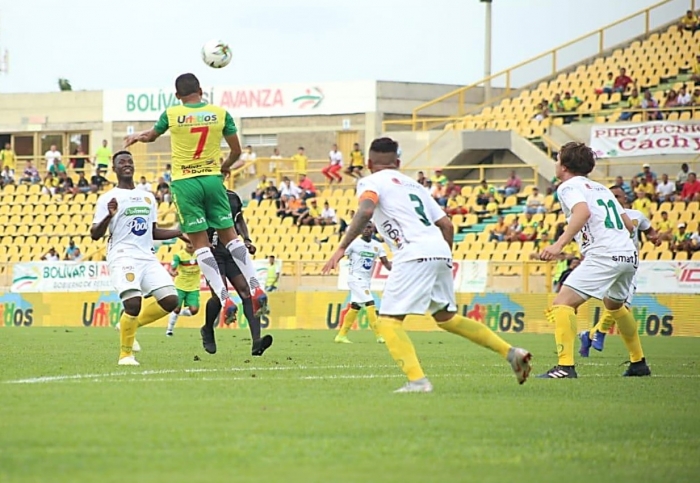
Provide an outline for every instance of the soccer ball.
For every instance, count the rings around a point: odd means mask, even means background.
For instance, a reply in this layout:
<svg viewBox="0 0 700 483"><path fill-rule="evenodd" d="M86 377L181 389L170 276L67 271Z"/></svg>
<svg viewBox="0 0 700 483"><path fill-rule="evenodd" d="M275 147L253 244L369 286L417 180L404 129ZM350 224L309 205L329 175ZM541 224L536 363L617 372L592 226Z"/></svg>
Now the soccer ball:
<svg viewBox="0 0 700 483"><path fill-rule="evenodd" d="M225 42L218 40L210 40L204 44L201 50L201 53L204 63L213 68L222 68L228 65L232 59L230 47Z"/></svg>

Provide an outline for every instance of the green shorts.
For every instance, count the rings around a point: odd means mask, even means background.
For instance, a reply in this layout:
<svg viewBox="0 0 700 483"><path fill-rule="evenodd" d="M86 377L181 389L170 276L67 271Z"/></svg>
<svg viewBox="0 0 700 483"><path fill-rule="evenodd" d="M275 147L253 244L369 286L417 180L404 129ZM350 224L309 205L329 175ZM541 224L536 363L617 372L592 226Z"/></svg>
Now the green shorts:
<svg viewBox="0 0 700 483"><path fill-rule="evenodd" d="M205 231L210 227L216 229L226 229L234 226L231 210L223 180L222 175L208 175L172 181L171 188L172 197L177 209L182 233L195 233Z"/></svg>
<svg viewBox="0 0 700 483"><path fill-rule="evenodd" d="M191 307L200 307L200 290L192 291L184 291L180 289L177 289L178 297L180 306Z"/></svg>

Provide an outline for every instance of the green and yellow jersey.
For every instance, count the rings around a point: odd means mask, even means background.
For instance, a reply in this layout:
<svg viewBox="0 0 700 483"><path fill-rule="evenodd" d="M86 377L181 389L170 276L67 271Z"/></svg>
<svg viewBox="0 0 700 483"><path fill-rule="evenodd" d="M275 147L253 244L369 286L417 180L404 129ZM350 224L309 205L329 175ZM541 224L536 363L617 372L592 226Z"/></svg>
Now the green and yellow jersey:
<svg viewBox="0 0 700 483"><path fill-rule="evenodd" d="M168 108L164 111L155 125L154 130L159 134L164 134L169 128L171 132L171 153L172 177L173 181L207 175L220 175L221 142L223 138L237 133L237 129L231 115L223 108L202 102L201 103L177 105Z"/></svg>
<svg viewBox="0 0 700 483"><path fill-rule="evenodd" d="M14 151L2 149L0 152L0 166L3 168L7 166L9 169L14 171L16 168L16 157Z"/></svg>
<svg viewBox="0 0 700 483"><path fill-rule="evenodd" d="M200 290L200 286L201 272L197 262L196 255L187 253L184 249L175 255L171 265L173 269L178 271L178 274L174 280L176 288L185 292L198 291Z"/></svg>
<svg viewBox="0 0 700 483"><path fill-rule="evenodd" d="M351 167L364 167L364 156L361 150L354 150L350 153L351 161Z"/></svg>

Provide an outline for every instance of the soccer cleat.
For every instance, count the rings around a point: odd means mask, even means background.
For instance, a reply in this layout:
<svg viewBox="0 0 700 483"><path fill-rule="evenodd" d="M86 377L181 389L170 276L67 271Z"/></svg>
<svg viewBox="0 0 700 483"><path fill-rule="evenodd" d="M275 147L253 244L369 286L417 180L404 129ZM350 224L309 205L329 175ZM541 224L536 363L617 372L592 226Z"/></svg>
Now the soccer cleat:
<svg viewBox="0 0 700 483"><path fill-rule="evenodd" d="M416 381L410 381L400 388L394 391L394 393L428 393L433 391L433 387L429 380L425 377Z"/></svg>
<svg viewBox="0 0 700 483"><path fill-rule="evenodd" d="M606 335L606 333L598 331L596 331L596 332L593 339L592 340L592 346L595 350L599 351L603 351L604 347L604 342Z"/></svg>
<svg viewBox="0 0 700 483"><path fill-rule="evenodd" d="M376 339L376 342L379 344L385 344L385 340L382 336L378 336Z"/></svg>
<svg viewBox="0 0 700 483"><path fill-rule="evenodd" d="M649 367L646 363L645 358L642 358L642 360L637 362L631 363L623 375L623 377L636 377L651 376L651 371Z"/></svg>
<svg viewBox="0 0 700 483"><path fill-rule="evenodd" d="M527 350L519 348L511 348L508 353L507 358L508 362L510 363L517 380L519 384L523 384L528 378L532 368L530 362L532 355Z"/></svg>
<svg viewBox="0 0 700 483"><path fill-rule="evenodd" d="M265 351L271 346L273 342L273 337L268 334L253 342L252 347L252 356L262 356Z"/></svg>
<svg viewBox="0 0 700 483"><path fill-rule="evenodd" d="M138 363L133 355L129 356L127 356L122 358L118 360L118 365L123 366L139 366L140 364Z"/></svg>
<svg viewBox="0 0 700 483"><path fill-rule="evenodd" d="M253 305L254 315L258 317L269 314L268 299L267 294L258 286L253 292L251 296Z"/></svg>
<svg viewBox="0 0 700 483"><path fill-rule="evenodd" d="M335 336L334 342L337 343L352 344L352 341L349 340L347 336L344 336L339 334Z"/></svg>
<svg viewBox="0 0 700 483"><path fill-rule="evenodd" d="M229 325L237 322L237 314L238 308L234 301L230 298L227 298L223 308L224 316L224 324Z"/></svg>
<svg viewBox="0 0 700 483"><path fill-rule="evenodd" d="M577 378L577 374L574 366L565 366L557 365L545 373L537 376L537 378L559 379L566 378Z"/></svg>
<svg viewBox="0 0 700 483"><path fill-rule="evenodd" d="M166 336L168 337L172 337L174 334L172 330L167 330L166 332Z"/></svg>
<svg viewBox="0 0 700 483"><path fill-rule="evenodd" d="M135 352L140 352L141 350L140 344L139 344L137 340L134 340L134 342L132 346L132 351Z"/></svg>
<svg viewBox="0 0 700 483"><path fill-rule="evenodd" d="M590 339L589 331L584 331L579 333L578 337L579 337L581 344L579 351L580 355L585 358L589 357L590 350L592 342L591 337Z"/></svg>
<svg viewBox="0 0 700 483"><path fill-rule="evenodd" d="M216 354L217 349L214 332L214 328L206 325L200 328L200 334L202 338L203 347L206 352L210 354Z"/></svg>

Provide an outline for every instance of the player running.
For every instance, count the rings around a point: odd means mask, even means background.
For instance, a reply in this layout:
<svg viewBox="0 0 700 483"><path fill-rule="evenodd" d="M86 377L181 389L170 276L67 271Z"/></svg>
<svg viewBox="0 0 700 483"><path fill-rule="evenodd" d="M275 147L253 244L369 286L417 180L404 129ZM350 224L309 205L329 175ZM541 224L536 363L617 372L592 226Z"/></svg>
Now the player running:
<svg viewBox="0 0 700 483"><path fill-rule="evenodd" d="M198 313L200 306L200 286L201 274L194 251L194 247L189 243L187 243L184 250L182 250L175 255L169 269L170 274L174 277L175 286L177 290L178 298L178 305L174 311L170 314L168 325L166 332L166 336L173 336L173 331L179 316L193 316Z"/></svg>
<svg viewBox="0 0 700 483"><path fill-rule="evenodd" d="M547 312L547 318L555 327L555 337L559 363L540 377L556 379L577 377L574 362L574 342L576 338L576 309L592 297L602 300L605 308L603 319L610 317L616 322L622 338L630 354L630 365L623 376L647 376L651 374L645 360L637 330L637 325L631 313L623 304L631 294L638 263L638 253L630 236L634 231L633 223L608 188L585 177L595 168L595 153L583 143L569 142L560 149L555 167L555 173L561 183L557 190L557 194L568 223L564 232L555 243L544 249L539 256L543 260L555 260L570 240L575 239L584 258L580 266L567 278Z"/></svg>
<svg viewBox="0 0 700 483"><path fill-rule="evenodd" d="M213 253L220 272L227 278L223 280L224 287L227 279L236 290L242 300L243 310L249 325L252 339L252 356L260 356L273 344L273 337L268 334L261 338L261 327L260 316L267 312L259 313L255 312L249 287L245 278L232 258L230 253L220 242L215 230L209 228L209 234ZM217 349L214 332L214 328L221 309L221 304L219 299L212 290L212 297L207 301L205 316L205 325L200 329L204 350L211 354L215 354ZM242 202L240 198L234 191L226 190L229 207L237 231L243 238L246 248L251 255L256 254L256 249L249 237L248 228L242 213Z"/></svg>
<svg viewBox="0 0 700 483"><path fill-rule="evenodd" d="M178 301L177 293L170 275L156 258L153 247L153 240L168 240L182 235L180 230L169 230L156 227L157 213L157 204L153 194L136 189L133 181L134 163L129 151L119 151L113 157L112 166L118 181L117 186L99 197L90 234L93 240L100 240L109 228L110 236L108 243L107 261L113 286L122 300L124 311L119 321L120 345L119 365L139 366L133 354L137 328L159 320L177 307ZM153 296L142 308L142 296Z"/></svg>
<svg viewBox="0 0 700 483"><path fill-rule="evenodd" d="M391 355L410 381L395 392L404 393L431 392L434 388L423 372L412 343L401 324L408 314L424 314L428 309L440 328L459 335L498 353L509 362L520 384L524 383L529 375L531 354L524 349L514 348L483 324L458 314L455 298L452 259L453 225L437 203L423 187L398 171L397 143L390 138L378 138L371 144L368 162L368 168L372 174L358 181L357 190L359 207L337 250L323 268L324 275L336 268L350 245L373 218L379 232L391 247L394 255L392 266L382 297L377 327Z"/></svg>
<svg viewBox="0 0 700 483"><path fill-rule="evenodd" d="M170 129L171 133L172 167L171 193L178 211L182 231L187 235L195 249L195 254L200 268L206 279L221 301L228 319L235 317L234 304L229 295L209 246L207 228L214 228L218 233L220 242L229 252L244 276L250 288L256 312L263 312L267 303L267 297L257 279L252 260L244 244L235 232L223 181L222 174L228 176L231 167L241 154L241 148L233 118L225 109L203 102L201 85L195 75L189 73L180 75L175 81L176 95L182 104L167 108L152 129L125 137L125 147L138 142L151 143ZM230 146L230 154L220 167L222 138Z"/></svg>
<svg viewBox="0 0 700 483"><path fill-rule="evenodd" d="M615 185L610 188L610 190L620 204L625 208L625 212L631 220L634 227L632 238L638 253L639 249L639 233L640 231L646 234L648 239L658 247L661 243L658 232L651 226L650 220L640 211L631 209L624 190L619 186ZM610 317L610 313L606 312L604 317L589 331L584 331L579 334L581 345L579 352L582 357L588 357L591 347L599 351L603 351L605 337L607 333L615 324L615 320ZM636 291L636 281L637 275L635 271L630 293L625 302L625 306L629 309L631 305L633 297Z"/></svg>
<svg viewBox="0 0 700 483"><path fill-rule="evenodd" d="M349 267L348 284L350 291L350 302L345 310L345 314L339 332L333 340L337 343L352 343L347 336L359 313L361 306L365 306L370 326L374 332L378 343L384 343L384 340L377 330L377 317L374 300L370 290L372 270L377 257L387 270L391 270L391 264L381 243L373 239L374 225L369 221L362 231L361 236L352 241L343 254L348 257L350 263Z"/></svg>

